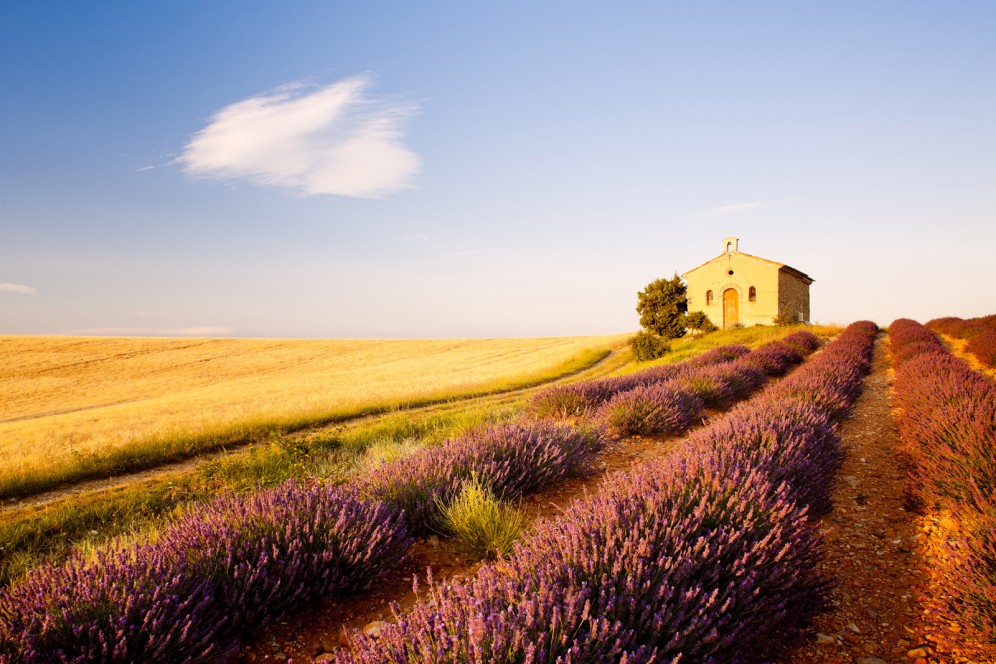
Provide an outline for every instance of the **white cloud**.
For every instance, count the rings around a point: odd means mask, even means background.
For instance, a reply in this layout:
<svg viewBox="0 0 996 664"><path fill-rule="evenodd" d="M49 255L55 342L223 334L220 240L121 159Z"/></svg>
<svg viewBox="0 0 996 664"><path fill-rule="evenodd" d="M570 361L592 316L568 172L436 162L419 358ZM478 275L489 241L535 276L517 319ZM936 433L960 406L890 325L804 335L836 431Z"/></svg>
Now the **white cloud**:
<svg viewBox="0 0 996 664"><path fill-rule="evenodd" d="M0 282L0 292L10 292L19 294L30 295L36 292L35 288L29 286L8 282Z"/></svg>
<svg viewBox="0 0 996 664"><path fill-rule="evenodd" d="M161 337L218 337L231 336L237 331L233 328L224 326L205 326L201 327L167 328L132 327L115 327L89 328L69 331L68 334L79 335L110 336L138 336Z"/></svg>
<svg viewBox="0 0 996 664"><path fill-rule="evenodd" d="M365 198L374 198L409 187L420 164L419 158L402 144L404 123L416 110L414 105L400 101L374 98L365 93L371 81L365 76L358 76L317 88L296 83L231 104L215 113L209 125L192 137L177 160L188 174L232 180L245 180L257 185L285 188L304 195L325 194Z"/></svg>
<svg viewBox="0 0 996 664"><path fill-rule="evenodd" d="M732 214L736 214L753 210L768 208L776 206L784 201L755 201L724 206L705 210L701 214L707 216L711 216Z"/></svg>

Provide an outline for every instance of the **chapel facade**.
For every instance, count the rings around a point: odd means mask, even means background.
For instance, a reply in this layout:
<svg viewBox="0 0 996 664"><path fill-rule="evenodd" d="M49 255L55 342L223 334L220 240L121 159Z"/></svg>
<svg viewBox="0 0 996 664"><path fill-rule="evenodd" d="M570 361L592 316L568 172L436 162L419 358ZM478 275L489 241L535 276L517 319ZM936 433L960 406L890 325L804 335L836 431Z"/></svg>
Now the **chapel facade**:
<svg viewBox="0 0 996 664"><path fill-rule="evenodd" d="M772 325L776 317L789 317L800 322L810 322L810 285L815 281L806 274L785 264L739 252L739 238L728 237L722 240L724 253L681 275L686 280L688 312L703 311L714 324L723 329L737 326Z"/></svg>

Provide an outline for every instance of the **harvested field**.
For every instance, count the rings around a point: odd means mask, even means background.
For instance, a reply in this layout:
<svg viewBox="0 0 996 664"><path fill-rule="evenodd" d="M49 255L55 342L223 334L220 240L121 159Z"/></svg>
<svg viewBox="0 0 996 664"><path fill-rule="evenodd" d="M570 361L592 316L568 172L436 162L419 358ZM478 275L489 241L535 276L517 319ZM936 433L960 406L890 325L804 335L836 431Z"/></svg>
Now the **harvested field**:
<svg viewBox="0 0 996 664"><path fill-rule="evenodd" d="M587 367L624 342L624 335L524 339L364 340L152 339L0 336L0 388L6 396L0 406L0 455L5 461L0 477L0 495L14 495L56 483L159 463L250 438L255 432L294 428L402 406L503 390L544 381Z"/></svg>

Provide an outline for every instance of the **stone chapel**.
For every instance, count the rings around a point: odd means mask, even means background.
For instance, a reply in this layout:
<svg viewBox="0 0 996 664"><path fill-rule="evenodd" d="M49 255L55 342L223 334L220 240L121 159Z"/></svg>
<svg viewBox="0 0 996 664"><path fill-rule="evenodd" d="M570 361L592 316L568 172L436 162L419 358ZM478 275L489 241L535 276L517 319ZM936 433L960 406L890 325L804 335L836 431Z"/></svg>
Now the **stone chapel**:
<svg viewBox="0 0 996 664"><path fill-rule="evenodd" d="M687 283L688 312L703 311L714 324L722 329L737 326L772 325L776 317L787 316L800 322L810 322L810 285L815 281L804 273L785 264L739 252L739 238L729 236L722 241L724 253L681 275Z"/></svg>

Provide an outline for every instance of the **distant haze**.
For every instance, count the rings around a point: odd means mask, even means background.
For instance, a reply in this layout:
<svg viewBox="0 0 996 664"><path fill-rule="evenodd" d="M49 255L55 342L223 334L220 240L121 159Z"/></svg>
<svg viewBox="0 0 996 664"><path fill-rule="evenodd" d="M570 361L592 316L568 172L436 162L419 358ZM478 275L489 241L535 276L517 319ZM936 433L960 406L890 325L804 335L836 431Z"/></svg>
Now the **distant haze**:
<svg viewBox="0 0 996 664"><path fill-rule="evenodd" d="M812 276L812 319L821 323L996 314L996 279L991 275L996 181L996 2L547 3L246 3L233 0L139 4L115 0L99 3L0 3L0 82L0 334L325 337L478 337L604 334L637 329L636 293L652 280L686 271L719 254L722 237L738 236L741 251L788 264Z"/></svg>

